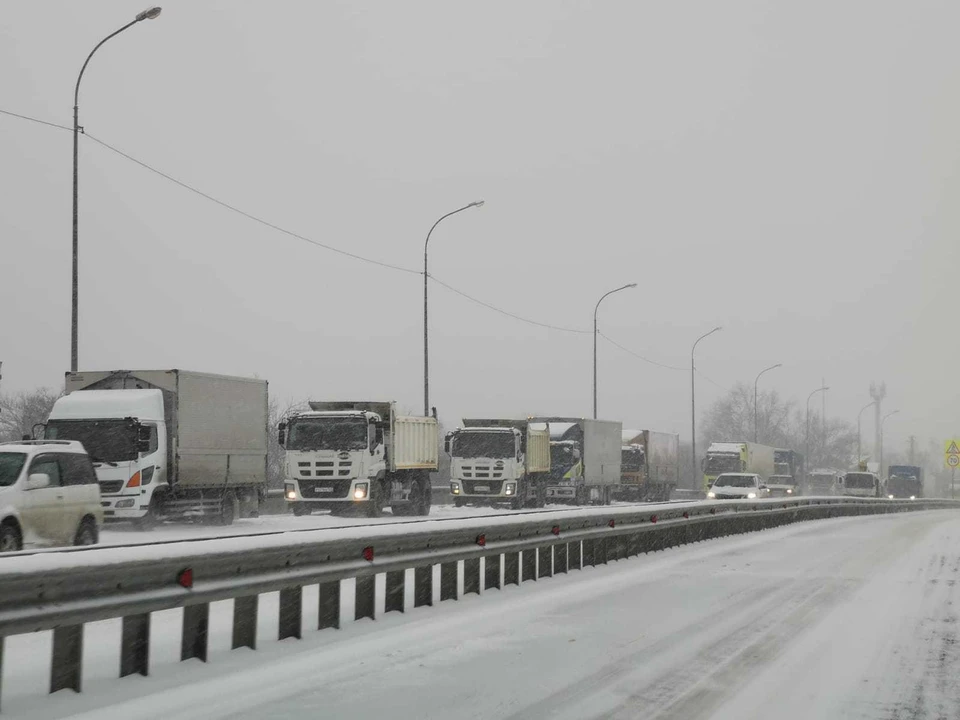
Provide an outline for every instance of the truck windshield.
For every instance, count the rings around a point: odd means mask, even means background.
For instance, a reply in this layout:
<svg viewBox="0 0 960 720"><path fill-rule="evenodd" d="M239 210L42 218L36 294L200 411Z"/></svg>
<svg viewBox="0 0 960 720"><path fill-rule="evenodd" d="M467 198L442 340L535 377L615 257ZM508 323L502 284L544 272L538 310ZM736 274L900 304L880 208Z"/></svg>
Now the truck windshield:
<svg viewBox="0 0 960 720"><path fill-rule="evenodd" d="M367 449L367 422L362 418L301 418L290 422L286 446L288 450L299 451L331 450L342 451L354 451Z"/></svg>
<svg viewBox="0 0 960 720"><path fill-rule="evenodd" d="M739 488L754 487L757 485L755 477L751 475L721 475L716 479L715 486L720 487L741 487Z"/></svg>
<svg viewBox="0 0 960 720"><path fill-rule="evenodd" d="M867 489L873 489L875 480L873 475L866 473L848 473L844 479L844 486L848 488Z"/></svg>
<svg viewBox="0 0 960 720"><path fill-rule="evenodd" d="M705 467L705 472L709 474L717 474L725 472L735 472L741 470L741 461L739 455L731 453L715 453L707 455Z"/></svg>
<svg viewBox="0 0 960 720"><path fill-rule="evenodd" d="M460 458L512 458L515 454L515 442L513 433L505 432L476 432L462 431L454 439L452 450L452 456Z"/></svg>
<svg viewBox="0 0 960 720"><path fill-rule="evenodd" d="M0 452L0 486L9 486L15 483L23 467L26 457L26 453L12 452Z"/></svg>
<svg viewBox="0 0 960 720"><path fill-rule="evenodd" d="M138 425L136 421L129 419L93 419L73 420L57 419L48 421L44 434L45 439L80 441L94 462L121 462L137 460L138 454L137 444L138 436Z"/></svg>
<svg viewBox="0 0 960 720"><path fill-rule="evenodd" d="M551 462L549 477L555 480L561 480L564 476L575 464L573 446L567 445L551 444L550 450Z"/></svg>
<svg viewBox="0 0 960 720"><path fill-rule="evenodd" d="M808 478L808 485L815 487L828 487L833 485L835 481L835 476L822 474L811 474Z"/></svg>
<svg viewBox="0 0 960 720"><path fill-rule="evenodd" d="M622 450L621 463L621 472L627 473L628 472L636 473L643 469L645 456L643 450L636 448L625 448Z"/></svg>

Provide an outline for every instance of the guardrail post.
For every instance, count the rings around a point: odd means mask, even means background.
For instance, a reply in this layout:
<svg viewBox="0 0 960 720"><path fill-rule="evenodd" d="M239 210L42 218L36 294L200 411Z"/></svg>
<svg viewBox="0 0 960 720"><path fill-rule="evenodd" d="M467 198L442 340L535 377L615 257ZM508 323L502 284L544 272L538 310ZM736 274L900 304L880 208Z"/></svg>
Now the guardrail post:
<svg viewBox="0 0 960 720"><path fill-rule="evenodd" d="M318 630L330 628L339 629L340 625L341 584L339 580L319 584L318 619Z"/></svg>
<svg viewBox="0 0 960 720"><path fill-rule="evenodd" d="M504 554L504 585L520 585L520 561L519 552L509 552Z"/></svg>
<svg viewBox="0 0 960 720"><path fill-rule="evenodd" d="M386 572L385 595L385 612L389 612L393 611L404 612L405 578L405 570L399 570Z"/></svg>
<svg viewBox="0 0 960 720"><path fill-rule="evenodd" d="M502 562L500 553L495 555L488 555L484 557L484 591L495 588L501 589L501 566Z"/></svg>
<svg viewBox="0 0 960 720"><path fill-rule="evenodd" d="M568 571L568 544L562 542L554 545L554 574L566 574Z"/></svg>
<svg viewBox="0 0 960 720"><path fill-rule="evenodd" d="M259 595L249 595L251 596L238 597L234 599L234 604L232 638L232 649L247 647L251 649L256 649L258 601Z"/></svg>
<svg viewBox="0 0 960 720"><path fill-rule="evenodd" d="M521 551L522 581L535 580L537 579L536 572L536 564L537 554L534 549L530 549Z"/></svg>
<svg viewBox="0 0 960 720"><path fill-rule="evenodd" d="M83 624L54 628L53 635L53 648L51 666L51 675L50 692L53 693L59 690L69 688L79 693L81 689L83 634Z"/></svg>
<svg viewBox="0 0 960 720"><path fill-rule="evenodd" d="M281 589L279 595L279 602L278 641L291 637L299 639L302 637L302 587L296 586Z"/></svg>
<svg viewBox="0 0 960 720"><path fill-rule="evenodd" d="M150 633L150 613L145 613L122 617L120 656L120 678L134 674L148 676L149 643Z"/></svg>
<svg viewBox="0 0 960 720"><path fill-rule="evenodd" d="M184 606L181 643L181 661L196 658L204 662L207 660L208 641L209 607L208 602L199 604Z"/></svg>
<svg viewBox="0 0 960 720"><path fill-rule="evenodd" d="M568 558L567 567L569 569L582 569L583 565L582 550L581 541L575 541L567 544L567 554Z"/></svg>
<svg viewBox="0 0 960 720"><path fill-rule="evenodd" d="M414 575L414 607L428 606L432 606L433 602L433 565L427 565L415 568Z"/></svg>
<svg viewBox="0 0 960 720"><path fill-rule="evenodd" d="M374 619L375 609L375 574L355 577L355 620L366 618Z"/></svg>
<svg viewBox="0 0 960 720"><path fill-rule="evenodd" d="M538 578L550 577L554 574L553 565L553 545L540 546L537 551L538 557Z"/></svg>
<svg viewBox="0 0 960 720"><path fill-rule="evenodd" d="M452 562L442 563L440 567L440 600L443 601L452 599L457 600L458 561L454 561Z"/></svg>
<svg viewBox="0 0 960 720"><path fill-rule="evenodd" d="M584 539L582 542L582 563L583 567L591 566L595 566L596 562L596 541L593 539Z"/></svg>
<svg viewBox="0 0 960 720"><path fill-rule="evenodd" d="M464 594L480 594L480 557L465 559L463 566L464 576L463 580Z"/></svg>
<svg viewBox="0 0 960 720"><path fill-rule="evenodd" d="M630 533L626 539L626 551L627 557L635 556L640 554L640 537L639 533Z"/></svg>

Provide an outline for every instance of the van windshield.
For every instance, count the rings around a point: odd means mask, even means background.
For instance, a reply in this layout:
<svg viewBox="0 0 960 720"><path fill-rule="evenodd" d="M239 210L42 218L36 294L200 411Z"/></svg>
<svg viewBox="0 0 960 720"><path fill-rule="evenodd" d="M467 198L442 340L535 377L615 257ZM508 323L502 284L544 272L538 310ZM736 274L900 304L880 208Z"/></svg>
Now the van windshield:
<svg viewBox="0 0 960 720"><path fill-rule="evenodd" d="M715 486L730 487L755 487L757 483L753 475L721 475L716 479Z"/></svg>
<svg viewBox="0 0 960 720"><path fill-rule="evenodd" d="M82 444L93 462L123 462L136 460L138 456L138 423L130 417L126 419L90 419L76 420L52 419L47 423L44 433L45 439L78 441Z"/></svg>
<svg viewBox="0 0 960 720"><path fill-rule="evenodd" d="M874 489L874 476L866 473L848 473L844 479L844 484L847 488L868 489Z"/></svg>
<svg viewBox="0 0 960 720"><path fill-rule="evenodd" d="M6 487L14 484L19 476L26 458L26 454L18 452L0 452L0 486Z"/></svg>

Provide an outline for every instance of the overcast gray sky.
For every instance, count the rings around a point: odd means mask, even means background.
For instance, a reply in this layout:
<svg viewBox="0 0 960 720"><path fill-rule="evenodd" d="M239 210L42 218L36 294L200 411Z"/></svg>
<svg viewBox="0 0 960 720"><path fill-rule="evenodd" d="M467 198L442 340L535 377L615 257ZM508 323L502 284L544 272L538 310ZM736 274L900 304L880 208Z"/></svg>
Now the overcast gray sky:
<svg viewBox="0 0 960 720"><path fill-rule="evenodd" d="M886 427L897 448L908 433L939 439L958 432L960 161L960 2L872 1L579 2L535 1L222 2L163 0L163 14L109 41L91 61L80 93L81 122L89 133L224 201L312 239L416 271L421 267L424 235L438 216L478 198L488 204L444 221L431 239L431 273L462 291L519 315L551 324L588 330L597 297L628 281L640 284L603 302L600 329L626 347L660 363L688 368L691 341L717 324L725 327L698 349L698 405L704 409L728 387L779 361L784 367L765 376L762 384L802 403L823 376L830 387L827 413L855 421L871 380L887 380L886 409L902 410ZM84 138L81 147L81 369L174 367L268 378L272 393L285 398L394 398L415 411L422 405L422 276L362 263L268 229L178 187ZM0 115L0 224L3 391L58 385L69 366L71 133ZM465 415L590 414L591 335L543 329L510 319L434 285L431 289L432 401L448 424ZM4 0L0 9L0 108L70 126L73 84L88 50L143 8L141 3ZM689 371L656 368L600 341L600 414L628 425L689 434Z"/></svg>

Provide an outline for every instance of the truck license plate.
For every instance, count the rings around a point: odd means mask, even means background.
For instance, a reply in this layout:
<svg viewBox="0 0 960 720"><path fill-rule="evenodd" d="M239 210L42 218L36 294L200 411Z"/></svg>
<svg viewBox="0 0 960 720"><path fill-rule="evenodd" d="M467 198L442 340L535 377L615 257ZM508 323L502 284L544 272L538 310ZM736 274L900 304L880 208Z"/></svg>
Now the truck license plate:
<svg viewBox="0 0 960 720"><path fill-rule="evenodd" d="M315 492L319 494L320 493L329 493L333 492L333 487L328 487L318 486L316 487L315 488Z"/></svg>
<svg viewBox="0 0 960 720"><path fill-rule="evenodd" d="M474 490L478 492L489 492L490 490L490 486L488 485L475 485Z"/></svg>

